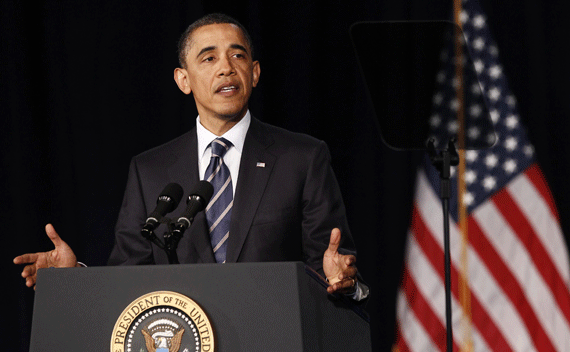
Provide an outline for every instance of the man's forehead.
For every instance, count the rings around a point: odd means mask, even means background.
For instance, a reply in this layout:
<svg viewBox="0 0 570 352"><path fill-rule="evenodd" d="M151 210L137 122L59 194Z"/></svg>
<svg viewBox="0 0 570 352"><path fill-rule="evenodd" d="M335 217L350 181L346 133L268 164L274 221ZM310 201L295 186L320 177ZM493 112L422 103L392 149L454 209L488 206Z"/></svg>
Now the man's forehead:
<svg viewBox="0 0 570 352"><path fill-rule="evenodd" d="M227 23L222 24L214 24L206 25L196 29L191 35L190 39L188 42L189 48L188 52L196 53L201 51L205 48L212 48L231 47L235 48L240 47L248 48L247 42L240 28L235 25Z"/></svg>

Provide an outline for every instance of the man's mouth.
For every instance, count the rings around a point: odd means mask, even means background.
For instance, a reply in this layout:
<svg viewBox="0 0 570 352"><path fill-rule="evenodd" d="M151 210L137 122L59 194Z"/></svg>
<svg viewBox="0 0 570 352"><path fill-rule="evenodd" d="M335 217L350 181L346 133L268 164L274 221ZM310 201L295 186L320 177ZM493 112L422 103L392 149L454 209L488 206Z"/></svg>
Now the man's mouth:
<svg viewBox="0 0 570 352"><path fill-rule="evenodd" d="M217 92L222 93L230 93L238 90L238 87L234 85L230 85L228 86L224 86L220 88L219 88Z"/></svg>

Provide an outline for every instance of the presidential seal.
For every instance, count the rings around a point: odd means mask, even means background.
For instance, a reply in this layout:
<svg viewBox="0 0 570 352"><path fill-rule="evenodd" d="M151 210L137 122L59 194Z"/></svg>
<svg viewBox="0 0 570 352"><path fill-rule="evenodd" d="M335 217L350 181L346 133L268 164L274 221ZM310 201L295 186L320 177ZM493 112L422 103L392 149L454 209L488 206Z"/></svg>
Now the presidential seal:
<svg viewBox="0 0 570 352"><path fill-rule="evenodd" d="M156 291L145 295L135 300L122 312L115 325L112 333L110 351L115 352L214 352L214 336L211 324L204 311L193 300L176 292L162 291Z"/></svg>

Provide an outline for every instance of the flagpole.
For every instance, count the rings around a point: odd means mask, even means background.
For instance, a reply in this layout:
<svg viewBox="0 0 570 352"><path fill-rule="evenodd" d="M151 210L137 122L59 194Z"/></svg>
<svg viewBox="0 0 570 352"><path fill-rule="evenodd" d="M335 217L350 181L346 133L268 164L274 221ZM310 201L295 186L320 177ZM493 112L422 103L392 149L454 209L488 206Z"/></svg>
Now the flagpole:
<svg viewBox="0 0 570 352"><path fill-rule="evenodd" d="M465 159L465 123L464 74L464 62L462 26L461 16L462 8L461 0L453 0L454 12L454 21L458 28L455 34L455 75L457 79L456 94L458 105L457 113L458 129L458 146L459 162L457 170L458 202L458 218L461 237L460 258L460 271L458 277L459 299L462 310L462 329L463 335L461 347L462 351L469 352L473 350L473 346L471 332L471 305L468 275L468 258L467 253L468 243L468 236L467 207L464 201L466 192L465 173L466 168Z"/></svg>

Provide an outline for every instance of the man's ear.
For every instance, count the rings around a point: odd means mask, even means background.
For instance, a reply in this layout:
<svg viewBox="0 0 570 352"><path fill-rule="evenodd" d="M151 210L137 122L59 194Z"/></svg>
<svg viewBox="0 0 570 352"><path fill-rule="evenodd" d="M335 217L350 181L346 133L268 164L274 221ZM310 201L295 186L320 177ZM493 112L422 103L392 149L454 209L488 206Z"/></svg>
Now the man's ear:
<svg viewBox="0 0 570 352"><path fill-rule="evenodd" d="M253 87L256 87L259 81L260 73L260 66L259 61L254 61L253 64Z"/></svg>
<svg viewBox="0 0 570 352"><path fill-rule="evenodd" d="M188 77L188 73L185 69L181 68L176 68L174 71L174 79L177 84L179 88L183 93L187 95L191 93L191 89L190 84Z"/></svg>

